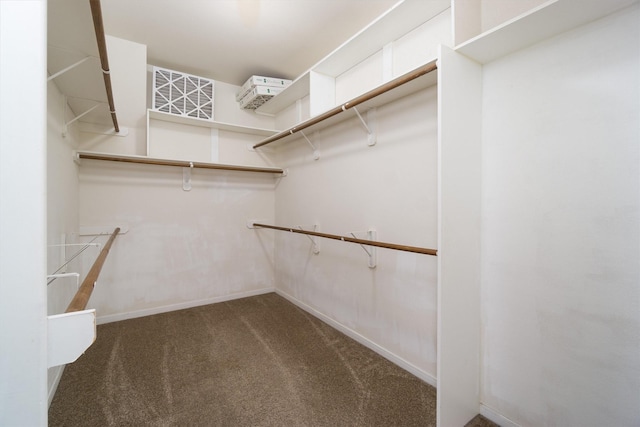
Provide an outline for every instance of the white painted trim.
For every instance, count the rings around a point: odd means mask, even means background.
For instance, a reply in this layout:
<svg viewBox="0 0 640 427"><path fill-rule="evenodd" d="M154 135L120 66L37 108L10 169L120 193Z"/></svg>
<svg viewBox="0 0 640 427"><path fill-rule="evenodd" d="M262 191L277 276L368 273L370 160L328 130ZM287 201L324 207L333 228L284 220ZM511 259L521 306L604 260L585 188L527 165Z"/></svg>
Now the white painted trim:
<svg viewBox="0 0 640 427"><path fill-rule="evenodd" d="M96 338L96 309L87 309L57 314L48 316L47 328L48 332L47 340L48 368L58 366L76 361L92 344Z"/></svg>
<svg viewBox="0 0 640 427"><path fill-rule="evenodd" d="M434 376L419 368L395 354L377 344L353 330L320 312L279 289L275 289L275 292L292 303L316 317L368 348L395 364L417 377L429 384L436 387L437 380Z"/></svg>
<svg viewBox="0 0 640 427"><path fill-rule="evenodd" d="M98 325L152 315L185 309L206 305L233 300L253 296L274 292L275 288L263 288L261 289L237 293L211 298L161 306L137 311L101 316L96 319Z"/></svg>
<svg viewBox="0 0 640 427"><path fill-rule="evenodd" d="M463 425L479 413L480 406L481 350L480 271L481 178L482 78L482 66L445 46L440 44L438 66L438 239L437 344L437 427L445 427Z"/></svg>
<svg viewBox="0 0 640 427"><path fill-rule="evenodd" d="M54 397L63 374L66 365L60 365L55 367L50 368L50 370L55 370L55 374L54 379L48 391L48 403L47 407L49 407Z"/></svg>
<svg viewBox="0 0 640 427"><path fill-rule="evenodd" d="M497 411L481 403L480 410L480 414L486 418L497 424L502 427L521 427L520 425L498 413Z"/></svg>

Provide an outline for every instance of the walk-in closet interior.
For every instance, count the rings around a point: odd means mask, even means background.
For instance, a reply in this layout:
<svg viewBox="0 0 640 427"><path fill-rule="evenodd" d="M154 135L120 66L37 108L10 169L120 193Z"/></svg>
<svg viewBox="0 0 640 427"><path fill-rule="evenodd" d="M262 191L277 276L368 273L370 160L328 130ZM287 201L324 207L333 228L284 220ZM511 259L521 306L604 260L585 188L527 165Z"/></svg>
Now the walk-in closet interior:
<svg viewBox="0 0 640 427"><path fill-rule="evenodd" d="M0 2L0 222L1 350L0 425L47 425L49 407L66 373L99 343L101 327L111 335L121 322L145 318L154 334L160 328L152 316L218 304L268 312L275 329L287 330L287 322L265 309L289 303L321 338L342 334L416 380L436 388L435 418L419 425L463 426L477 416L501 426L640 426L640 3L636 0L219 0L213 1L35 0ZM277 89L252 86L253 105L240 96L254 75L286 81ZM289 22L278 45L268 45L276 16ZM299 29L315 15L324 28L313 33ZM194 41L212 25L223 39ZM201 320L210 325L225 319L223 312ZM386 388L391 400L409 390ZM318 425L310 414L298 425ZM251 425L278 425L271 419ZM270 351L268 339L255 338ZM363 417L359 425L377 424ZM168 58L163 50L181 52Z"/></svg>

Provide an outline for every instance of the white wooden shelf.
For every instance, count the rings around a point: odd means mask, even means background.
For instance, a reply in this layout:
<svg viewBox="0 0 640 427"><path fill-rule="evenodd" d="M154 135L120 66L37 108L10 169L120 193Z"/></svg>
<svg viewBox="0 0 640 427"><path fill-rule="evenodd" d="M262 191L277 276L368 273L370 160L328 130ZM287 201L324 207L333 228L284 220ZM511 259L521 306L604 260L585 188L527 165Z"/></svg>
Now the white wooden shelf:
<svg viewBox="0 0 640 427"><path fill-rule="evenodd" d="M459 52L482 64L487 63L511 53L519 50L597 19L636 2L639 0L551 0L494 28L458 45L455 49Z"/></svg>
<svg viewBox="0 0 640 427"><path fill-rule="evenodd" d="M437 73L435 69L436 60L432 60L416 69L378 87L360 96L346 102L320 115L313 117L294 126L271 136L256 144L253 148L258 148L268 144L295 139L302 137L297 133L303 130L316 131L336 124L340 122L356 116L356 108L363 112L386 104L437 84ZM361 98L368 98L364 101L360 101ZM394 88L387 89L388 85Z"/></svg>
<svg viewBox="0 0 640 427"><path fill-rule="evenodd" d="M257 114L274 115L295 102L309 95L310 91L310 72L308 71L295 80L286 88L280 93L263 104L255 110Z"/></svg>
<svg viewBox="0 0 640 427"><path fill-rule="evenodd" d="M335 77L345 72L380 50L389 43L394 41L443 12L450 7L450 0L438 0L424 1L406 0L396 5L336 49L314 66L311 70L324 74Z"/></svg>
<svg viewBox="0 0 640 427"><path fill-rule="evenodd" d="M217 129L234 132L262 136L269 136L275 134L276 130L252 127L215 121L210 121L198 118L184 117L149 109L148 112L148 118L150 119L181 124Z"/></svg>
<svg viewBox="0 0 640 427"><path fill-rule="evenodd" d="M382 50L384 46L400 38L444 11L451 7L450 0L435 0L425 1L405 0L398 3L384 14L348 40L300 76L286 89L255 110L257 114L275 115L294 102L307 96L313 96L310 87L310 74L314 72L335 78L363 61L377 52Z"/></svg>

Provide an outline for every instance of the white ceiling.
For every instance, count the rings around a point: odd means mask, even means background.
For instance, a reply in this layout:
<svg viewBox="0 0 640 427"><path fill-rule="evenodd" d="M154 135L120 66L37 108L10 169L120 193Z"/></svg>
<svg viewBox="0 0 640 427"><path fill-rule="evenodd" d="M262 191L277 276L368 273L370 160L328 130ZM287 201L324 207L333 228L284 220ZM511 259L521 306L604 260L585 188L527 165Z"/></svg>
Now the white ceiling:
<svg viewBox="0 0 640 427"><path fill-rule="evenodd" d="M399 0L102 0L103 20L106 34L147 45L148 63L239 85L253 74L294 79L395 4ZM87 54L98 56L88 0L49 0L49 72L53 73Z"/></svg>

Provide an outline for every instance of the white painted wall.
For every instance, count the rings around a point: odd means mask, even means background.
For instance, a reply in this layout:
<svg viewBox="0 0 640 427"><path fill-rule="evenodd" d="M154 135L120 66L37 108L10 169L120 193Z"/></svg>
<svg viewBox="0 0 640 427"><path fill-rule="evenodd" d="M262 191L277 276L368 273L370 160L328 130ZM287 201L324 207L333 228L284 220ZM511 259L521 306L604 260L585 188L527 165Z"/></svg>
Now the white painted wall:
<svg viewBox="0 0 640 427"><path fill-rule="evenodd" d="M253 110L249 110L241 109L235 98L236 94L241 87L230 84L224 82L216 81L214 87L214 118L216 121L254 127L268 129L274 129L274 117L256 114Z"/></svg>
<svg viewBox="0 0 640 427"><path fill-rule="evenodd" d="M392 47L392 75L395 77L402 75L422 65L429 60L437 57L439 44L452 48L453 40L451 26L451 8L448 8L420 26L414 29L399 39L393 42Z"/></svg>
<svg viewBox="0 0 640 427"><path fill-rule="evenodd" d="M146 46L141 44L107 35L106 39L114 101L119 126L129 132L125 137L85 132L81 133L80 148L84 150L123 154L146 155L146 111L147 97Z"/></svg>
<svg viewBox="0 0 640 427"><path fill-rule="evenodd" d="M47 274L53 274L82 247L74 246L62 247L58 245L78 243L77 234L79 229L78 214L78 175L77 166L73 160L73 152L77 147L77 126L69 126L66 137L61 136L65 111L63 106L64 98L53 81L47 84L47 247ZM76 278L58 278L47 286L47 311L49 315L63 313L76 292ZM58 366L49 369L48 381L49 401L51 401L64 367ZM82 264L83 257L79 256L58 273L68 273L75 272L79 274L82 281L89 267ZM73 118L68 107L66 120ZM96 250L87 249L86 252L95 256Z"/></svg>
<svg viewBox="0 0 640 427"><path fill-rule="evenodd" d="M376 147L367 147L367 135L361 123L356 118L307 135L320 153L320 160L313 161L313 151L304 139L278 144L277 163L290 171L276 190L276 225L310 228L319 223L320 231L346 236L352 231L365 231L371 227L378 230L378 240L433 248L437 247L437 89L433 87L378 108L372 123L379 135ZM360 247L329 240L320 240L321 254L313 254L309 240L303 236L283 234L262 229L261 234L276 236L276 287L280 293L434 385L436 372L436 311L437 261L432 257L379 249L377 269L369 269L367 256ZM389 44L334 78L333 84L329 84L330 75L315 86L313 72L309 110L317 113L344 102L435 58L438 43L452 44L448 10ZM276 123L291 126L292 108L276 116ZM335 93L313 93L319 89ZM336 98L333 105L326 104L330 98ZM303 113L297 121L308 118Z"/></svg>
<svg viewBox="0 0 640 427"><path fill-rule="evenodd" d="M367 146L367 134L356 117L309 136L320 152L321 158L314 162L311 149L303 139L283 144L278 155L278 163L289 169L289 174L278 186L276 192L276 224L290 227L319 225L322 232L343 235L375 228L380 241L434 248L437 242L437 128L436 88L432 87L377 109L375 125L379 142L373 147ZM357 245L322 238L318 255L312 253L310 241L304 236L259 229L260 236L275 236L276 286L279 292L303 305L390 357L430 382L434 382L436 355L436 258L378 248L378 266L369 270L367 254Z"/></svg>
<svg viewBox="0 0 640 427"><path fill-rule="evenodd" d="M482 252L483 404L521 425L595 426L610 425L628 426L640 424L640 252L640 86L640 11L636 6L484 66Z"/></svg>
<svg viewBox="0 0 640 427"><path fill-rule="evenodd" d="M76 243L78 229L78 187L77 166L73 160L73 152L77 147L77 139L78 131L76 126L69 126L67 136L62 137L62 129L65 111L63 106L64 98L53 81L48 83L47 90L47 197L47 273L52 274L64 263L65 248L58 246L64 243L71 244ZM76 290L75 279L58 278L48 288L48 314L56 314L64 311ZM75 263L64 268L59 272L69 272L76 271L79 265ZM65 257L69 258L81 248L67 247ZM67 107L66 121L74 117Z"/></svg>
<svg viewBox="0 0 640 427"><path fill-rule="evenodd" d="M262 218L274 221L274 189L278 181L275 175L216 171L197 169L192 171L192 191L182 190L182 168L83 161L80 170L80 227L124 225L128 232L117 237L88 307L96 308L99 322L106 322L209 303L273 290L273 241L256 235L245 226L249 218ZM123 126L131 125L129 138L83 134L82 148L124 154L147 154L146 135L147 83L146 46L113 37L107 37L116 103L126 106L118 116ZM258 166L269 166L268 160L260 153L248 150L247 146L261 140L259 136L151 120L149 139L149 155L168 158ZM216 82L214 116L217 120L236 124L272 128L274 119L240 110L235 102L236 86Z"/></svg>
<svg viewBox="0 0 640 427"><path fill-rule="evenodd" d="M0 340L2 347L0 354L0 425L12 426L16 425L43 426L47 425L47 389L46 256L46 68L46 1L0 1L0 262Z"/></svg>
<svg viewBox="0 0 640 427"><path fill-rule="evenodd" d="M117 238L89 303L89 308L96 308L100 322L104 322L193 306L273 289L272 242L268 238L257 236L246 227L246 219L257 217L272 220L274 215L274 187L277 181L272 175L238 173L195 169L192 174L192 190L187 192L182 189L182 168L134 165L84 160L80 172L80 226L127 224L129 231Z"/></svg>
<svg viewBox="0 0 640 427"><path fill-rule="evenodd" d="M189 161L212 162L217 162L217 150L214 142L217 138L217 130L204 127L186 125L158 120L150 119L148 132L149 136L148 155L151 157Z"/></svg>

